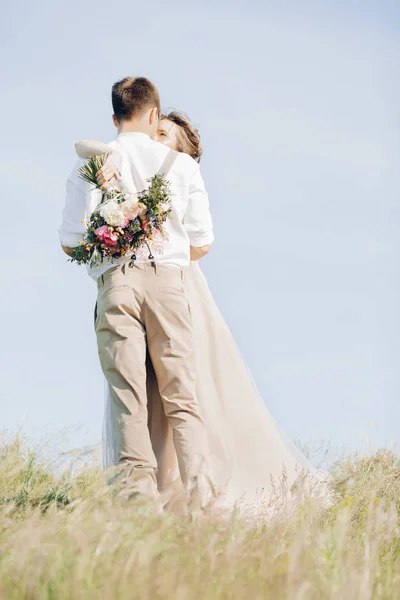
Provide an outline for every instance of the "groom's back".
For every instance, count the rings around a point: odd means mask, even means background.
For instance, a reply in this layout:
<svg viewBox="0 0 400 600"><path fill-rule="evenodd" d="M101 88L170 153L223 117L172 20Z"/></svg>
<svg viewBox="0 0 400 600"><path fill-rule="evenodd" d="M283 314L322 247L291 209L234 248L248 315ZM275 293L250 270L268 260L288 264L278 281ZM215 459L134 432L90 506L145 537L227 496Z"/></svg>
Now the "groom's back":
<svg viewBox="0 0 400 600"><path fill-rule="evenodd" d="M211 244L214 239L212 222L209 207L208 195L205 189L198 164L187 154L177 152L176 157L166 177L170 184L171 193L170 214L165 224L164 229L167 235L162 239L153 241L150 245L158 263L170 266L187 267L190 263L190 246L202 247ZM109 145L120 151L123 157L122 170L122 181L126 188L140 192L147 185L146 180L158 173L167 156L171 151L168 147L152 140L144 133L131 132L119 134L116 140ZM134 183L134 179L132 175L132 165L141 180L140 190ZM149 261L149 255L138 250L137 257L139 261Z"/></svg>
<svg viewBox="0 0 400 600"><path fill-rule="evenodd" d="M132 184L131 161L144 182L157 173L170 150L167 146L152 140L147 134L136 132L120 133L116 140L109 145L116 148L123 154L122 177L125 182ZM177 153L177 157L168 175L168 179L173 187L178 186L188 186L191 178L198 168L197 164L192 158L185 154L181 153Z"/></svg>

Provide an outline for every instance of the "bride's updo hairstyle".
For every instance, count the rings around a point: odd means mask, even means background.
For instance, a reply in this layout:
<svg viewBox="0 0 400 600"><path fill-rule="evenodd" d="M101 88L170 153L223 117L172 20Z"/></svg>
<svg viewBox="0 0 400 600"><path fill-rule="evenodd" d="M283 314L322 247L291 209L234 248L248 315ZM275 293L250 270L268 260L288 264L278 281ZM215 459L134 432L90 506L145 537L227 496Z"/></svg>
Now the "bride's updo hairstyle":
<svg viewBox="0 0 400 600"><path fill-rule="evenodd" d="M183 112L173 111L162 115L162 119L168 120L178 126L177 143L178 141L177 151L188 154L199 163L202 153L202 149L199 132L192 124L189 119Z"/></svg>

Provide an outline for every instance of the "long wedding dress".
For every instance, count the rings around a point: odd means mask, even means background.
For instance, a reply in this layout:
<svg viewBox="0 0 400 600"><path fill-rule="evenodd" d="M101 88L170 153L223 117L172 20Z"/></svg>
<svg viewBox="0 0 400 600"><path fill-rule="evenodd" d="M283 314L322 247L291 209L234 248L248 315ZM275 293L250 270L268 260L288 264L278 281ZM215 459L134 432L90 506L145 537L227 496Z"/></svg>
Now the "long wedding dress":
<svg viewBox="0 0 400 600"><path fill-rule="evenodd" d="M238 347L210 292L206 279L198 262L192 262L186 279L191 310L197 363L197 380L196 391L209 441L211 469L216 488L222 490L228 504L233 505L241 503L248 505L285 488L286 492L294 482L308 480L321 496L321 483L326 476L322 470L314 468L308 460L278 426L261 398ZM164 413L154 372L149 361L148 366L148 394L149 426L153 448L158 462L157 480L160 491L165 493L179 485L179 473L171 428ZM112 399L106 384L105 412L103 426L103 459L104 469L117 464L115 429L111 407Z"/></svg>
<svg viewBox="0 0 400 600"><path fill-rule="evenodd" d="M323 471L314 467L279 427L268 410L261 397L237 345L213 298L198 261L191 263L186 279L193 324L193 331L196 351L197 373L196 393L204 421L209 443L211 468L214 486L221 491L229 506L251 506L261 498L269 499L274 495L285 501L291 497L298 496L299 489L321 496L328 496L328 475ZM150 359L147 361L148 423L154 452L158 463L157 476L159 491L167 496L178 491L181 486L177 459L173 442L172 430L164 413L155 375ZM113 418L111 393L106 381L105 404L102 437L103 465L105 469L118 464L116 445L116 428ZM76 144L77 154L84 158L106 152L110 148L101 142L86 141Z"/></svg>

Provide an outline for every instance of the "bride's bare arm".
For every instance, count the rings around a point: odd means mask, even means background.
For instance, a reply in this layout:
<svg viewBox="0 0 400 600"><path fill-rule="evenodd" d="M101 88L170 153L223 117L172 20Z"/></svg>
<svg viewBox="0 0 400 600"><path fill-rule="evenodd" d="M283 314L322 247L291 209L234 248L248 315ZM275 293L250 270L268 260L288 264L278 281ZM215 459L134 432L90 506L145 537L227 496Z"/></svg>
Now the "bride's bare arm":
<svg viewBox="0 0 400 600"><path fill-rule="evenodd" d="M94 156L99 155L106 153L111 153L112 149L110 146L102 142L93 140L81 140L75 144L75 148L77 155L81 158L90 158Z"/></svg>

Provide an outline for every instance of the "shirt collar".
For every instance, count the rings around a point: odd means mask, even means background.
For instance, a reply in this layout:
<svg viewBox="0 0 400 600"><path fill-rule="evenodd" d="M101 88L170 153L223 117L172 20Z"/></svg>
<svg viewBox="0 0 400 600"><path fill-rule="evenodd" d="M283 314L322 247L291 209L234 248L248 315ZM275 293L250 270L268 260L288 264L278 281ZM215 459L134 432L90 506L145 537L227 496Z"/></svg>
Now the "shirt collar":
<svg viewBox="0 0 400 600"><path fill-rule="evenodd" d="M122 132L117 135L117 139L124 138L122 139L127 138L127 139L132 138L137 138L141 139L150 140L150 136L148 134L141 132Z"/></svg>

